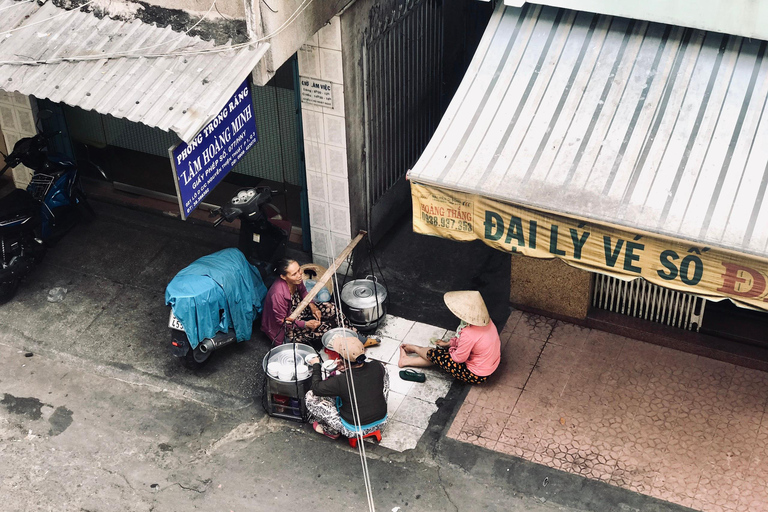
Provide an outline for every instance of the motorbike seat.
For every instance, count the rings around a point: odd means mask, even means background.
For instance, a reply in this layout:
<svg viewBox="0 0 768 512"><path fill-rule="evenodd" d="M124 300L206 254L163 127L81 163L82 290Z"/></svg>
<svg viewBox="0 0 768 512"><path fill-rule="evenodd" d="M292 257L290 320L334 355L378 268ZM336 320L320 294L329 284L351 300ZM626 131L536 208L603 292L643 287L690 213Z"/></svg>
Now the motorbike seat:
<svg viewBox="0 0 768 512"><path fill-rule="evenodd" d="M4 220L26 215L31 216L35 216L40 213L40 204L34 199L30 193L22 189L15 189L0 199L0 220Z"/></svg>

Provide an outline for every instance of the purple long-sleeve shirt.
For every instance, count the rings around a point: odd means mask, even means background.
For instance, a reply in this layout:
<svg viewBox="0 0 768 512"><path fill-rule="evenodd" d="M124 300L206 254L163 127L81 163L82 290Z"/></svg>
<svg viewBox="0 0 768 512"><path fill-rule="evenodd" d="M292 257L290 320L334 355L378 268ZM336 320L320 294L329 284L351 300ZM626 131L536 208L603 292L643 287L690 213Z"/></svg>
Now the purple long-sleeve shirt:
<svg viewBox="0 0 768 512"><path fill-rule="evenodd" d="M284 320L291 314L291 294L289 286L285 280L278 278L270 288L264 302L262 317L261 330L265 333L274 344L279 345L283 343L285 332L282 328ZM308 293L303 282L297 286L297 290L302 300ZM297 319L294 324L299 328L305 328L305 321Z"/></svg>

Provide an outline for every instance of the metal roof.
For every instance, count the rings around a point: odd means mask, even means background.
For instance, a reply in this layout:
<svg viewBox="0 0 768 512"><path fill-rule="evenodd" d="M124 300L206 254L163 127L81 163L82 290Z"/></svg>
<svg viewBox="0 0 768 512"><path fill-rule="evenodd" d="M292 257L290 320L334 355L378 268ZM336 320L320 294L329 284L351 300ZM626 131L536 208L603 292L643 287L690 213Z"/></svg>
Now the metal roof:
<svg viewBox="0 0 768 512"><path fill-rule="evenodd" d="M221 110L230 97L248 76L269 47L266 43L236 46L225 51L201 52L215 47L216 43L132 19L123 21L76 10L66 11L47 2L41 6L36 2L0 0L0 89L51 100L175 132L183 141L188 141ZM112 58L98 58L107 55L123 52L127 54ZM161 58L146 55L169 55Z"/></svg>
<svg viewBox="0 0 768 512"><path fill-rule="evenodd" d="M428 147L410 173L414 181L477 194L520 205L738 251L768 257L768 202L764 203L768 173L768 115L764 116L768 99L768 64L765 41L616 17L527 4L521 8L499 6L491 20L472 63Z"/></svg>

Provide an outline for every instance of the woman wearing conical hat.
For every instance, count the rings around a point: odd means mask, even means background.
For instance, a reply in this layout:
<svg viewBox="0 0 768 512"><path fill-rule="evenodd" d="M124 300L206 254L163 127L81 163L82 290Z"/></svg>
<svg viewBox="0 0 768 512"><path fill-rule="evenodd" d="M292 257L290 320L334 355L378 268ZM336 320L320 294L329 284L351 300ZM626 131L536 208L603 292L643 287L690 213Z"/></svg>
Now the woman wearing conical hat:
<svg viewBox="0 0 768 512"><path fill-rule="evenodd" d="M437 365L459 380L469 383L482 383L496 370L500 361L500 340L496 327L489 317L488 311L479 291L452 291L444 294L444 300L449 310L461 320L455 336L449 341L436 341L436 349L409 344L401 344L398 367L425 367Z"/></svg>

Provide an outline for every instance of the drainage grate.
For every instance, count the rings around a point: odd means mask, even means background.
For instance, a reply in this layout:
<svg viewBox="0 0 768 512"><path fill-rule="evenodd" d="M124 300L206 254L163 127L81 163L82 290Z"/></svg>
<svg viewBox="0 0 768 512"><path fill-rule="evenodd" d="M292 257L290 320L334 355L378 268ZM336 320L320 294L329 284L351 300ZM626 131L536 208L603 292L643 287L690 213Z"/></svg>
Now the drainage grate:
<svg viewBox="0 0 768 512"><path fill-rule="evenodd" d="M602 309L626 315L640 318L692 331L699 331L704 313L706 300L700 297L662 287L648 282L641 278L630 281L625 281L612 277L600 274L595 274L595 283L593 295L593 306Z"/></svg>

